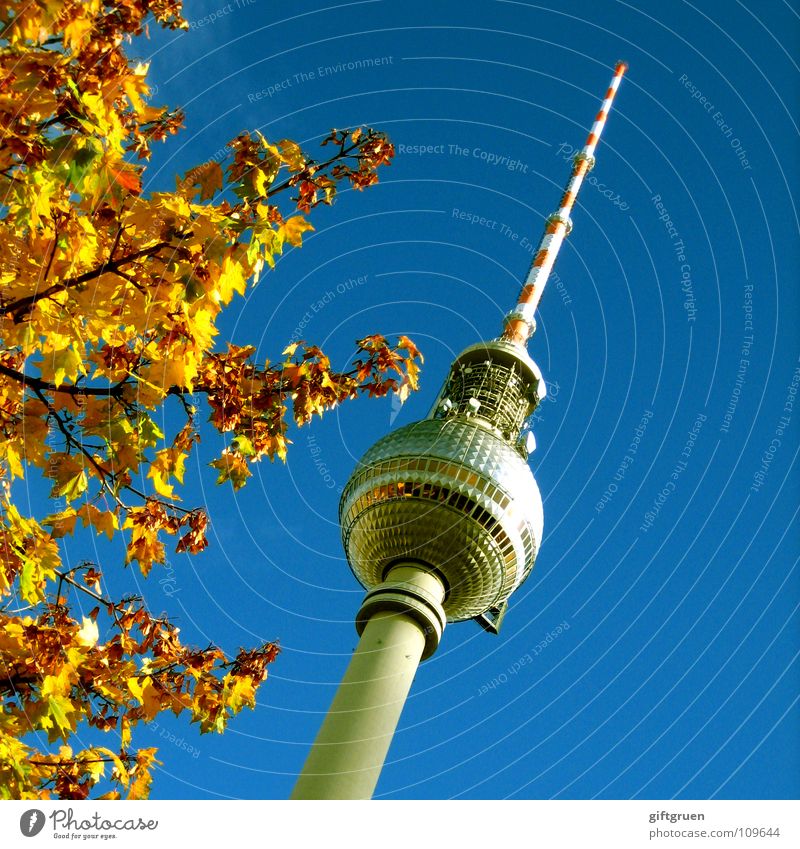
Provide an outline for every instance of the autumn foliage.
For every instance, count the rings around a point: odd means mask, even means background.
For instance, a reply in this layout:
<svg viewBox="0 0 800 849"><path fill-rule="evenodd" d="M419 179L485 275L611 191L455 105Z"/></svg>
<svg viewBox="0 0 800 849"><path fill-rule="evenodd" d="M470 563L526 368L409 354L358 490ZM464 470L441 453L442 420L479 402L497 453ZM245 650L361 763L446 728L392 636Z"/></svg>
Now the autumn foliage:
<svg viewBox="0 0 800 849"><path fill-rule="evenodd" d="M243 487L255 461L286 457L288 430L359 394L406 393L416 386L418 352L405 337L392 347L379 335L359 340L357 359L348 372L335 372L321 349L301 343L285 349L275 363L254 361L255 348L220 344L216 323L221 310L255 283L286 246L300 247L314 207L332 202L342 184L361 190L377 180L376 169L390 162L394 150L383 134L369 129L331 132L315 160L288 139L271 142L258 133L242 133L230 141L228 160L203 162L177 178L174 191L143 193L143 166L153 145L180 130L182 114L150 103L145 66L125 55L149 23L185 30L178 0L26 0L0 4L0 547L0 798L84 798L90 796L142 798L148 794L157 751L133 748L134 727L164 712L187 713L203 732L222 731L231 715L255 703L255 694L278 650L272 642L228 657L216 647L185 647L171 622L154 616L140 597L108 598L103 572L124 564L65 563L60 540L82 528L124 539L128 559L146 575L166 559L167 546L194 554L207 547L208 518L202 505L184 505L178 497L186 463L199 442L198 417L207 410L214 428L229 435L228 447L210 464L218 482ZM48 480L52 508L30 516L13 497L25 475ZM173 404L184 420L174 433L162 433L155 412ZM87 748L74 745L79 731L88 727L106 732L108 743Z"/></svg>

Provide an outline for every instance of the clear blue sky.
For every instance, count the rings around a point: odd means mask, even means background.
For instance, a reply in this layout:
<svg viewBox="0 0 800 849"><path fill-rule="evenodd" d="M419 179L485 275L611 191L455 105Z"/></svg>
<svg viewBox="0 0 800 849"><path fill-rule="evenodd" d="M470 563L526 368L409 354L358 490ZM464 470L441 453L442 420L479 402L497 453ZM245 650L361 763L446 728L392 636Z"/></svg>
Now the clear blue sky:
<svg viewBox="0 0 800 849"><path fill-rule="evenodd" d="M339 367L348 363L354 339L371 332L411 335L426 355L422 389L398 413L389 400L352 402L294 433L287 466L262 464L241 493L213 486L212 460L223 439L208 432L185 501L208 504L213 523L212 546L200 557L173 556L170 567L141 586L153 610L173 614L188 641L216 641L228 650L277 637L284 648L254 711L241 714L223 737L201 736L185 720L138 731L133 743L161 746L165 765L156 776L153 798L286 798L357 640L352 623L362 592L344 561L337 525L338 496L359 456L386 431L424 416L454 355L470 343L496 335L530 261L530 252L568 174L568 146L581 146L617 59L631 63L598 152L598 163L573 215L575 226L541 306L531 352L547 379L551 397L539 409L532 466L545 501L545 539L535 570L515 596L498 638L469 623L449 627L437 655L421 667L377 792L387 798L617 798L796 797L800 788L797 470L799 404L786 404L798 382L797 206L790 187L798 185L798 16L787 3L725 2L441 2L271 3L266 0L188 0L188 33L153 35L134 51L151 58L159 100L186 108L187 130L158 149L148 174L150 188L171 186L174 174L210 158L245 127L313 146L330 128L366 124L388 131L400 152L375 189L343 193L334 207L314 214L315 234L231 309L223 324L227 337L274 359L296 332L325 348ZM487 220L484 225L461 220L462 210Z"/></svg>

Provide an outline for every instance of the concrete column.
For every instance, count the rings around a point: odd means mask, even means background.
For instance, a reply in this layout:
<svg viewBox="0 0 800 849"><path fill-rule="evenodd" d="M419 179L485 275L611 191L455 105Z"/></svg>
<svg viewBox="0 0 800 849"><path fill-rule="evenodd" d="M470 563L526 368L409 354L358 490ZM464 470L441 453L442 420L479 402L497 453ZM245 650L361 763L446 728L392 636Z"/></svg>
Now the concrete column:
<svg viewBox="0 0 800 849"><path fill-rule="evenodd" d="M422 564L404 563L393 567L385 581L367 594L356 621L361 638L293 791L292 799L367 799L371 798L420 660L429 657L437 647L446 621L441 605L445 589L436 575Z"/></svg>

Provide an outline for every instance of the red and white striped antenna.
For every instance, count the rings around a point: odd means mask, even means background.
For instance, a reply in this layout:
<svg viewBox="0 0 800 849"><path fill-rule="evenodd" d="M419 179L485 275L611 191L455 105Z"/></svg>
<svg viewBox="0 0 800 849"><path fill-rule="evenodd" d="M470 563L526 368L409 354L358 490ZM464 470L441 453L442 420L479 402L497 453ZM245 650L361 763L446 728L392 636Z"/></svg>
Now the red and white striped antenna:
<svg viewBox="0 0 800 849"><path fill-rule="evenodd" d="M534 315L564 238L570 233L572 226L570 215L583 180L595 163L594 153L621 80L628 67L626 62L619 61L615 67L615 72L584 147L574 158L572 171L562 197L558 210L546 219L546 227L519 297L517 307L506 316L502 339L514 342L524 347L535 329Z"/></svg>

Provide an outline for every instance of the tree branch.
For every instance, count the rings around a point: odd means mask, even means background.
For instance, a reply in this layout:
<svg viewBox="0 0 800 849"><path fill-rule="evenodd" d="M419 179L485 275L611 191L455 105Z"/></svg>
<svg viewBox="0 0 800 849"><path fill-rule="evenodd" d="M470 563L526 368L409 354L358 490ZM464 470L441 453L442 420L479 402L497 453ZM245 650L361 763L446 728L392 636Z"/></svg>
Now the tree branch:
<svg viewBox="0 0 800 849"><path fill-rule="evenodd" d="M94 269L51 286L41 292L18 299L5 306L6 311L13 314L15 323L19 323L27 312L39 301L64 291L74 288L99 277L104 273L115 272L121 267L143 257L153 255L163 248L170 247L170 241L163 241L154 245L124 256L117 260L110 259Z"/></svg>
<svg viewBox="0 0 800 849"><path fill-rule="evenodd" d="M67 573L59 570L55 570L55 574L58 575L59 579L71 585L90 596L95 600L98 601L107 606L113 606L113 602L90 589L84 585L76 581Z"/></svg>
<svg viewBox="0 0 800 849"><path fill-rule="evenodd" d="M367 134L363 139L353 144L348 148L340 147L339 152L329 159L324 162L314 166L316 172L323 172L331 165L349 157L353 151L361 147L362 144L374 137L374 134ZM269 189L266 193L265 197L270 197L290 187L296 185L298 178L302 172L298 172L279 185Z"/></svg>
<svg viewBox="0 0 800 849"><path fill-rule="evenodd" d="M0 374L11 378L34 390L46 391L67 394L75 396L110 396L115 397L120 396L124 381L108 387L92 387L72 385L57 385L15 370L0 363Z"/></svg>

